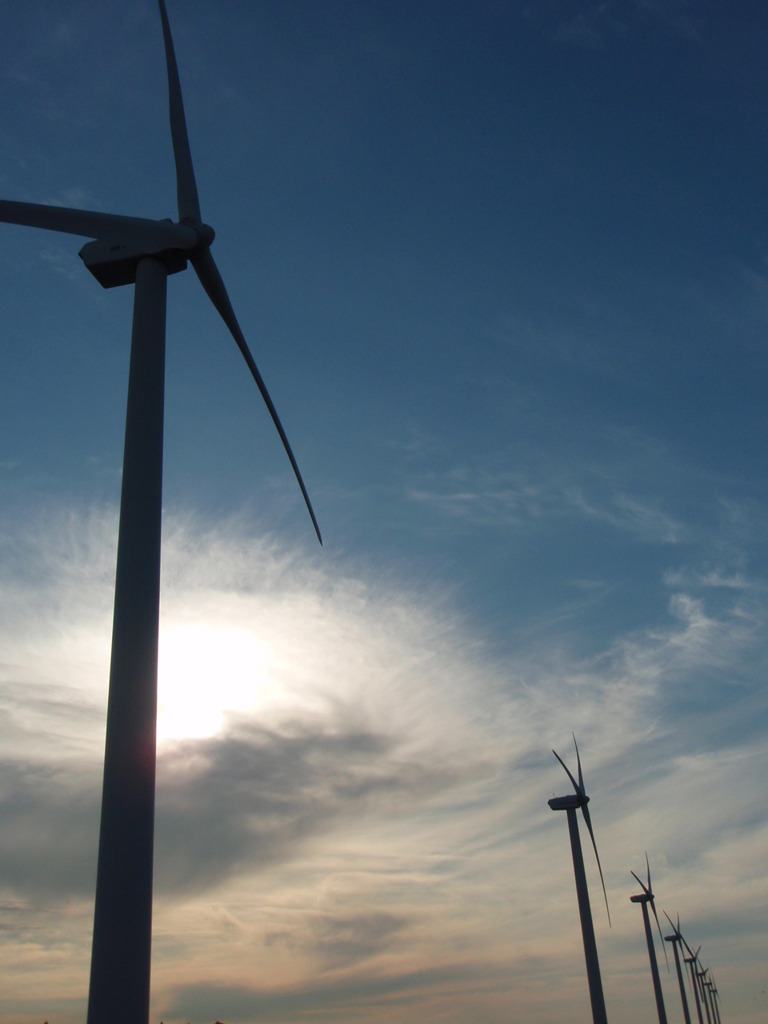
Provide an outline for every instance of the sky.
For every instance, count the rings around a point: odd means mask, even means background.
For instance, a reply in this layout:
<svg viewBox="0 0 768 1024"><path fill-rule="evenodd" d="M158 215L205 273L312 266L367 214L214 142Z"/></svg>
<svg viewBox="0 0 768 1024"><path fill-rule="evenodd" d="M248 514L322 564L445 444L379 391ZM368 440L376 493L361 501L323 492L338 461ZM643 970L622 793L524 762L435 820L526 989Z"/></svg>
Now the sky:
<svg viewBox="0 0 768 1024"><path fill-rule="evenodd" d="M592 849L584 847L609 1020L640 1024L656 1013L640 912L630 901L649 856L658 911L667 910L716 977L724 1020L753 1024L768 1020L768 709L768 491L765 478L768 275L766 7L695 0L392 0L168 1L203 215L218 233L212 251L300 464L324 537L320 548L278 438L239 353L191 272L169 279L152 1005L151 1024L202 1024L587 1022L590 1012L566 822L546 801L571 789L552 749L574 770L576 735L611 909L609 926ZM132 289L103 290L79 261L80 239L0 224L0 1017L7 1024L73 1024L84 1019L89 965ZM0 42L0 197L156 218L177 216L160 18L152 0L31 0L6 5ZM669 1022L683 1020L676 984L657 945Z"/></svg>

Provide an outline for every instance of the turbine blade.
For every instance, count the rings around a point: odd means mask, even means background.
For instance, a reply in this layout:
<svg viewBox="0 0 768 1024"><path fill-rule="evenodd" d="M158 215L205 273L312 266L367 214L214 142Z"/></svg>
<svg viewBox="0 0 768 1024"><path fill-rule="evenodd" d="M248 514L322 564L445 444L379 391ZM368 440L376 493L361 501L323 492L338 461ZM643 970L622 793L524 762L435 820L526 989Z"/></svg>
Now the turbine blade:
<svg viewBox="0 0 768 1024"><path fill-rule="evenodd" d="M209 249L205 249L202 253L191 258L192 265L201 283L236 342L248 366L271 416L292 466L319 541L322 546L322 538L307 490L291 447L267 388L252 356L236 318L221 276Z"/></svg>
<svg viewBox="0 0 768 1024"><path fill-rule="evenodd" d="M610 912L608 904L607 894L600 860L588 808L585 803L581 808L591 839L596 858L602 885L609 925L611 925L611 921Z"/></svg>
<svg viewBox="0 0 768 1024"><path fill-rule="evenodd" d="M132 217L66 207L60 207L6 200L0 200L0 222L39 228L94 239L115 239L148 246L154 251L160 251L165 248L188 250L200 244L197 235L192 228L167 221Z"/></svg>
<svg viewBox="0 0 768 1024"><path fill-rule="evenodd" d="M673 930L674 936L677 941L681 941L682 937L679 926L679 914L677 920L677 925L674 923L668 913L665 910L664 913L671 926Z"/></svg>
<svg viewBox="0 0 768 1024"><path fill-rule="evenodd" d="M646 896L651 896L650 891L635 872L631 870L631 874L636 880L641 887Z"/></svg>
<svg viewBox="0 0 768 1024"><path fill-rule="evenodd" d="M651 896L650 903L656 922L662 947L665 955L665 959L668 971L670 970L669 961L665 943L660 924L659 918L655 906L655 902L653 896Z"/></svg>
<svg viewBox="0 0 768 1024"><path fill-rule="evenodd" d="M575 748L577 756L577 762L578 778L579 790L583 796L585 793L582 769L578 747L576 742L575 733L572 733Z"/></svg>
<svg viewBox="0 0 768 1024"><path fill-rule="evenodd" d="M662 947L665 955L665 959L668 971L670 970L668 956L663 936L657 911L655 905L655 898L652 890L651 875L648 855L646 850L645 856L647 869L647 892L650 904L657 926Z"/></svg>
<svg viewBox="0 0 768 1024"><path fill-rule="evenodd" d="M201 221L198 195L190 149L179 77L171 33L164 0L159 0L167 67L171 132L176 168L178 213L180 221L190 220Z"/></svg>
<svg viewBox="0 0 768 1024"><path fill-rule="evenodd" d="M560 763L568 776L578 796L582 796L579 786L574 777L559 754L554 750L552 750L553 754Z"/></svg>

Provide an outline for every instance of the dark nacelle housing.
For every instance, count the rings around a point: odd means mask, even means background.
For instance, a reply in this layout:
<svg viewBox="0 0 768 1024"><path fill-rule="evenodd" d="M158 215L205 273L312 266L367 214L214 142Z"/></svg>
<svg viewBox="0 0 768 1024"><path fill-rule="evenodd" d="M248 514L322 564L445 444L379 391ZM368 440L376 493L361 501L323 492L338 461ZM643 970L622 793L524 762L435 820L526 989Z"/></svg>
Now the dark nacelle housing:
<svg viewBox="0 0 768 1024"><path fill-rule="evenodd" d="M188 253L178 249L161 249L155 252L147 250L146 244L133 244L112 239L90 241L80 250L79 254L85 265L105 289L135 283L137 263L143 258L150 257L161 260L166 266L168 274L174 274L186 269Z"/></svg>

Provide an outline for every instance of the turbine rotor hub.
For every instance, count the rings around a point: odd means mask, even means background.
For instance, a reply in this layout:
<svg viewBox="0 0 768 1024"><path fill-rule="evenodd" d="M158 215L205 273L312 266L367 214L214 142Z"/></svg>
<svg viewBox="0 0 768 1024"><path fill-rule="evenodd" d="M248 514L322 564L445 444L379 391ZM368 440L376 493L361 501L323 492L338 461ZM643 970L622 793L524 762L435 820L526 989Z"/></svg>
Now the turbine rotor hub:
<svg viewBox="0 0 768 1024"><path fill-rule="evenodd" d="M215 237L215 230L209 225L199 220L190 218L184 218L179 224L189 227L195 232L198 242L197 246L195 247L196 251L201 251L205 248L209 248Z"/></svg>

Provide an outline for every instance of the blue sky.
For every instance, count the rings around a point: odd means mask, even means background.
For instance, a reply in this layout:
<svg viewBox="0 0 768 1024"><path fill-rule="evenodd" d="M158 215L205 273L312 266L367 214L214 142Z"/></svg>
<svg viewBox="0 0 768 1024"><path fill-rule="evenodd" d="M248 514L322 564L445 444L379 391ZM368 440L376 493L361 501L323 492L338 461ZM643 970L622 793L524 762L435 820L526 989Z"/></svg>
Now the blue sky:
<svg viewBox="0 0 768 1024"><path fill-rule="evenodd" d="M588 998L565 822L545 802L569 786L550 749L570 758L572 729L578 737L613 917L609 930L593 865L588 863L609 1017L635 1024L655 1012L639 912L629 901L648 850L657 897L714 969L729 1021L764 1021L768 827L766 823L766 370L766 13L758 6L687 2L375 2L169 3L203 215L218 233L213 249L239 319L291 439L325 536L319 549L288 464L240 355L190 272L169 279L160 740L152 1019L170 1022L423 1021L586 1021ZM3 374L0 380L0 801L0 1016L11 1024L82 1020L87 980L132 292L102 290L81 265L78 239L0 224ZM153 217L176 216L160 21L153 2L33 2L6 11L0 45L0 197ZM661 972L670 1019L682 1019L673 976Z"/></svg>

